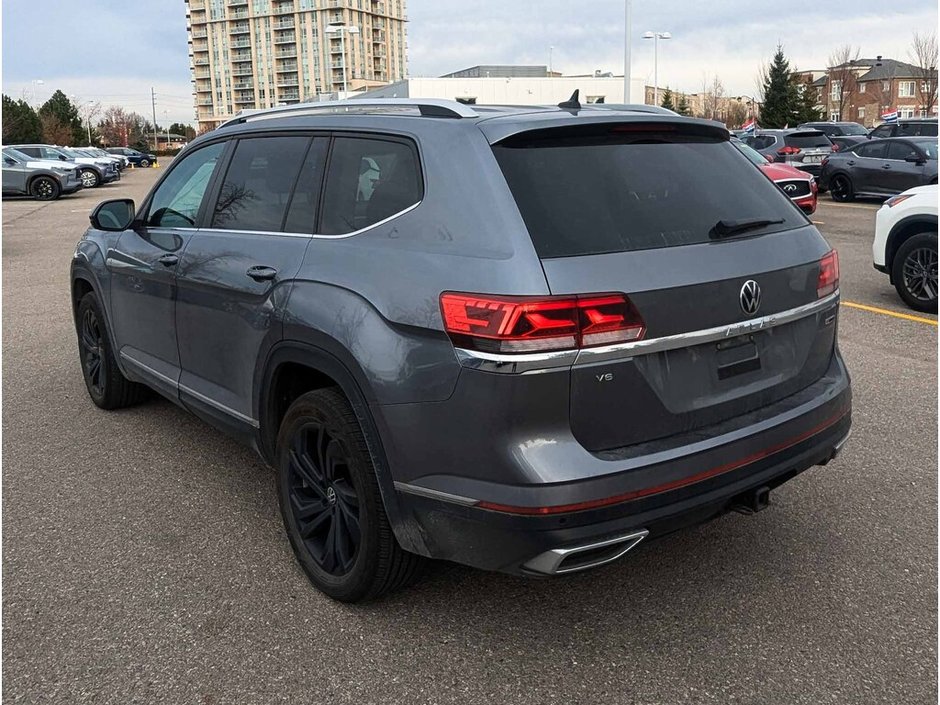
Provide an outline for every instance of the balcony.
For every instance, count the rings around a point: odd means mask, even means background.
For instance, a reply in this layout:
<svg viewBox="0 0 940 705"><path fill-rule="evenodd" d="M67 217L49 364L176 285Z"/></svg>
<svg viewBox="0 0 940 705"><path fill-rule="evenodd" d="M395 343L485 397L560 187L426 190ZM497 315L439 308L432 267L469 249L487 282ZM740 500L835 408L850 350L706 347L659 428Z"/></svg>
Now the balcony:
<svg viewBox="0 0 940 705"><path fill-rule="evenodd" d="M291 17L291 19L283 19L276 22L272 23L272 26L275 30L292 29L294 28L294 21Z"/></svg>
<svg viewBox="0 0 940 705"><path fill-rule="evenodd" d="M255 100L254 93L250 95L243 95L235 97L234 102L237 105L244 105L246 104L251 105L255 105Z"/></svg>
<svg viewBox="0 0 940 705"><path fill-rule="evenodd" d="M249 34L249 23L244 24L236 25L231 26L229 30L230 34L234 35L241 34Z"/></svg>
<svg viewBox="0 0 940 705"><path fill-rule="evenodd" d="M276 44L280 44L295 43L296 39L293 31L281 34L277 34L274 36L273 43Z"/></svg>
<svg viewBox="0 0 940 705"><path fill-rule="evenodd" d="M345 20L344 19L343 13L331 13L328 17L328 23L333 24L344 24Z"/></svg>
<svg viewBox="0 0 940 705"><path fill-rule="evenodd" d="M281 64L276 68L276 73L282 73L297 72L297 66L296 62Z"/></svg>
<svg viewBox="0 0 940 705"><path fill-rule="evenodd" d="M243 91L247 90L252 91L254 90L254 83L250 82L237 82L232 85L234 90L239 90Z"/></svg>
<svg viewBox="0 0 940 705"><path fill-rule="evenodd" d="M209 65L209 58L207 57L204 58L202 57L194 59L194 65L200 66L204 66Z"/></svg>
<svg viewBox="0 0 940 705"><path fill-rule="evenodd" d="M252 56L250 52L246 52L242 53L235 52L231 54L231 61L237 63L242 63L251 62Z"/></svg>
<svg viewBox="0 0 940 705"><path fill-rule="evenodd" d="M197 83L196 88L196 92L199 93L211 92L212 90L211 83L208 82L204 83Z"/></svg>
<svg viewBox="0 0 940 705"><path fill-rule="evenodd" d="M227 4L231 7L244 6L248 6L249 2L248 0L228 0Z"/></svg>
<svg viewBox="0 0 940 705"><path fill-rule="evenodd" d="M295 10L292 3L287 5L278 5L274 6L273 11L275 15L293 14Z"/></svg>
<svg viewBox="0 0 940 705"><path fill-rule="evenodd" d="M373 58L382 58L384 59L387 55L385 47L381 46L373 50Z"/></svg>
<svg viewBox="0 0 940 705"><path fill-rule="evenodd" d="M193 75L197 79L209 79L211 74L207 71L198 71Z"/></svg>
<svg viewBox="0 0 940 705"><path fill-rule="evenodd" d="M251 42L246 39L241 39L230 43L229 47L233 49L244 48L251 48Z"/></svg>
<svg viewBox="0 0 940 705"><path fill-rule="evenodd" d="M249 13L246 11L235 11L228 14L228 19L231 20L247 19L249 17Z"/></svg>
<svg viewBox="0 0 940 705"><path fill-rule="evenodd" d="M377 29L373 29L372 35L372 39L373 43L384 43L386 40L386 34L383 30Z"/></svg>
<svg viewBox="0 0 940 705"><path fill-rule="evenodd" d="M386 14L384 2L379 2L373 1L372 4L371 12L375 14Z"/></svg>
<svg viewBox="0 0 940 705"><path fill-rule="evenodd" d="M191 11L204 11L206 7L205 0L191 0L189 3L189 7Z"/></svg>
<svg viewBox="0 0 940 705"><path fill-rule="evenodd" d="M199 39L207 37L207 31L203 29L204 30L194 30L191 35L193 39Z"/></svg>
<svg viewBox="0 0 940 705"><path fill-rule="evenodd" d="M280 59L293 58L297 56L297 50L292 48L288 48L275 52L275 58Z"/></svg>
<svg viewBox="0 0 940 705"><path fill-rule="evenodd" d="M209 46L207 42L200 42L198 43L194 43L193 48L193 52L209 52Z"/></svg>
<svg viewBox="0 0 940 705"><path fill-rule="evenodd" d="M289 91L285 91L279 92L278 96L278 100L286 102L289 101L299 101L299 91Z"/></svg>
<svg viewBox="0 0 940 705"><path fill-rule="evenodd" d="M197 105L202 106L212 106L213 104L212 98L208 98L202 98L197 101Z"/></svg>
<svg viewBox="0 0 940 705"><path fill-rule="evenodd" d="M343 54L343 43L339 40L331 40L330 47L330 54Z"/></svg>
<svg viewBox="0 0 940 705"><path fill-rule="evenodd" d="M241 76L253 76L254 72L251 66L241 66L234 69L231 73L232 76L240 77Z"/></svg>

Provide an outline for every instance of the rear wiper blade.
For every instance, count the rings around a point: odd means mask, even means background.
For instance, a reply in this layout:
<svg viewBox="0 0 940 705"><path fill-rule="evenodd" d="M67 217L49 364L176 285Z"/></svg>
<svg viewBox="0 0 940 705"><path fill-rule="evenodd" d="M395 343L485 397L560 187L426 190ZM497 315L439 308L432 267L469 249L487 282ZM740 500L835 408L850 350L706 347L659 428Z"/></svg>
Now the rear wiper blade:
<svg viewBox="0 0 940 705"><path fill-rule="evenodd" d="M709 232L709 237L713 239L719 239L743 233L748 231L762 228L769 225L780 224L785 221L782 219L747 219L743 220L721 220L716 223Z"/></svg>

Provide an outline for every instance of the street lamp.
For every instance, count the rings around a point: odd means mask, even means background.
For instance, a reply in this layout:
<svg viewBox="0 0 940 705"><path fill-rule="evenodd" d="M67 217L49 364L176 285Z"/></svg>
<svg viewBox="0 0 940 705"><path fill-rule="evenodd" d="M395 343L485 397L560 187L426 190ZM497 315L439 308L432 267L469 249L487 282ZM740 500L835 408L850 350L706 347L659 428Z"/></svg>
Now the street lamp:
<svg viewBox="0 0 940 705"><path fill-rule="evenodd" d="M361 30L357 27L348 25L331 25L326 26L325 33L330 34L339 34L341 42L341 55L342 53L341 67L343 78L343 98L346 98L347 88L346 63L345 36L348 34L359 34Z"/></svg>
<svg viewBox="0 0 940 705"><path fill-rule="evenodd" d="M654 42L654 104L658 106L659 104L658 66L658 40L670 40L672 35L668 32L652 32L646 31L643 36L644 40L652 39Z"/></svg>
<svg viewBox="0 0 940 705"><path fill-rule="evenodd" d="M624 103L631 104L631 52L632 30L632 0L625 0L625 27L624 50Z"/></svg>

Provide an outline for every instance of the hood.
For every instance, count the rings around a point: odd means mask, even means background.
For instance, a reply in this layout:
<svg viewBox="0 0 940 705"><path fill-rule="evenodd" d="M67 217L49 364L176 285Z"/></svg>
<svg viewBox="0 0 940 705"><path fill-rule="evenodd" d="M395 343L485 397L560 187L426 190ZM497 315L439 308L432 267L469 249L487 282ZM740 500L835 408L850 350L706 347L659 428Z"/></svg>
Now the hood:
<svg viewBox="0 0 940 705"><path fill-rule="evenodd" d="M809 180L814 178L806 172L782 163L768 163L763 165L758 166L771 180L775 181L796 179Z"/></svg>
<svg viewBox="0 0 940 705"><path fill-rule="evenodd" d="M25 163L28 167L35 168L67 170L73 170L79 168L78 164L74 162L57 160L31 159Z"/></svg>

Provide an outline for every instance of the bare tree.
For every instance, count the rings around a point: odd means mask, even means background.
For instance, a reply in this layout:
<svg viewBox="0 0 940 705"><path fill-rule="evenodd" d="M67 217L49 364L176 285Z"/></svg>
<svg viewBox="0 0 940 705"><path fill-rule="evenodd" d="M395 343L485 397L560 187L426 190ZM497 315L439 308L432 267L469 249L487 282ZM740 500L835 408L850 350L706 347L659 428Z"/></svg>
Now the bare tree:
<svg viewBox="0 0 940 705"><path fill-rule="evenodd" d="M42 134L44 142L55 145L67 145L71 143L73 134L71 125L67 124L51 113L43 113L39 115L42 129Z"/></svg>
<svg viewBox="0 0 940 705"><path fill-rule="evenodd" d="M703 107L703 112L702 117L713 120L723 120L722 102L725 91L722 81L716 74L710 80L707 73L703 73L702 85Z"/></svg>
<svg viewBox="0 0 940 705"><path fill-rule="evenodd" d="M856 67L853 63L858 60L860 52L859 48L848 45L843 45L829 55L828 78L829 97L827 103L831 104L838 108L840 119L844 119L846 106L851 104L851 99L858 88L857 84ZM834 83L839 85L834 100L832 96Z"/></svg>
<svg viewBox="0 0 940 705"><path fill-rule="evenodd" d="M926 111L929 116L937 100L938 93L937 70L937 63L938 45L936 32L931 30L922 35L916 32L913 35L912 43L908 53L914 67L917 80L917 90L921 105Z"/></svg>

